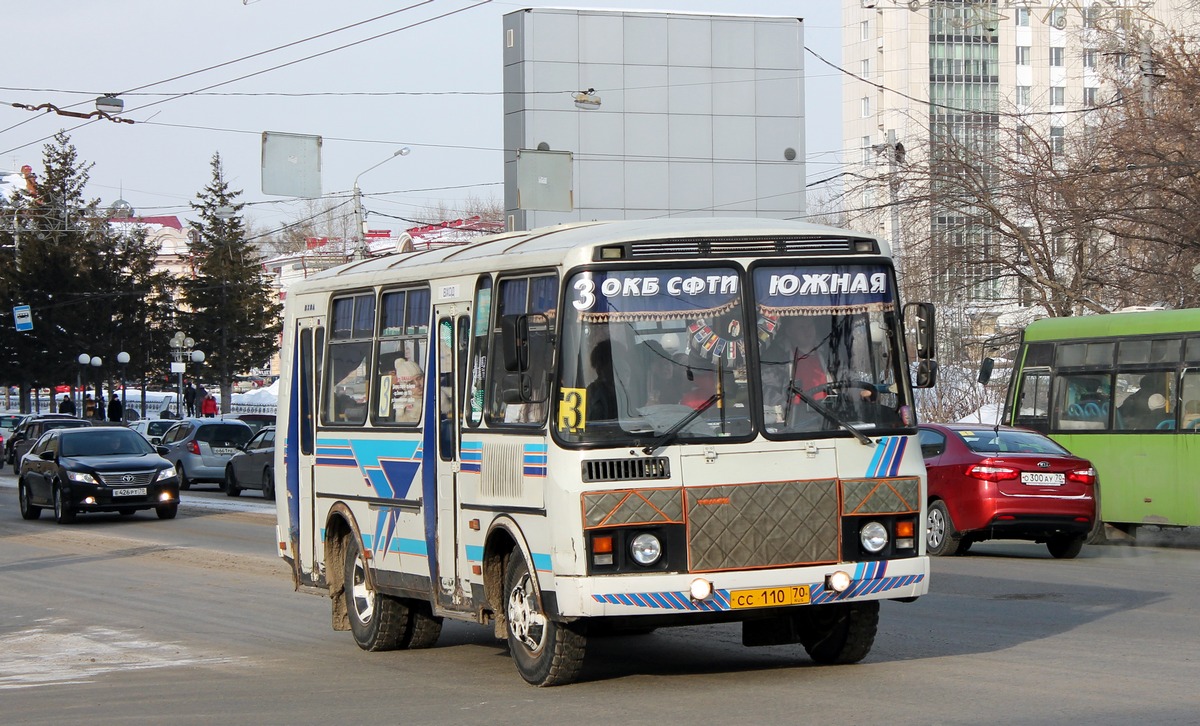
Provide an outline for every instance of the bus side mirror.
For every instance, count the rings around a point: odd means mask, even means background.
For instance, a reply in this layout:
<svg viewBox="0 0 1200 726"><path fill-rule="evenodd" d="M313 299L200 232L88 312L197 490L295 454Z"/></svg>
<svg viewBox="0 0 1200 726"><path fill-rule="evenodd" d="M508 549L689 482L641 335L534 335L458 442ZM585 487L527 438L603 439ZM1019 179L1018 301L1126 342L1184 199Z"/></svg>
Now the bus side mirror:
<svg viewBox="0 0 1200 726"><path fill-rule="evenodd" d="M915 330L915 357L919 360L926 360L935 358L936 342L935 308L932 303L922 302L920 303L910 303L904 306L904 315L907 329Z"/></svg>
<svg viewBox="0 0 1200 726"><path fill-rule="evenodd" d="M938 365L935 360L920 360L917 365L915 380L913 385L917 388L932 388L936 383Z"/></svg>
<svg viewBox="0 0 1200 726"><path fill-rule="evenodd" d="M514 373L528 370L528 360L529 324L527 315L521 314L501 316L501 345L504 367L507 372Z"/></svg>
<svg viewBox="0 0 1200 726"><path fill-rule="evenodd" d="M505 404L519 404L529 402L533 396L533 384L532 377L526 373L510 372L504 375L501 382L501 389L500 393L501 401Z"/></svg>
<svg viewBox="0 0 1200 726"><path fill-rule="evenodd" d="M985 385L990 381L994 366L994 360L990 357L984 357L981 362L980 369L978 376L978 382Z"/></svg>

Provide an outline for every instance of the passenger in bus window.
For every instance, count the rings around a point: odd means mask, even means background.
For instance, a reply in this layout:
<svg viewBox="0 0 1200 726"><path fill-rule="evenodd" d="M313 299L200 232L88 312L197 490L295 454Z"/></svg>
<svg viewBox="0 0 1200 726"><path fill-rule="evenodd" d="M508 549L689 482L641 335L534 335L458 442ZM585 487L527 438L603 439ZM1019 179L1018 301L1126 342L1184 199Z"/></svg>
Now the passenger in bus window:
<svg viewBox="0 0 1200 726"><path fill-rule="evenodd" d="M1121 428L1140 430L1155 429L1164 418L1165 398L1162 394L1166 382L1162 373L1149 373L1141 377L1138 389L1125 398L1119 407L1118 411L1122 425Z"/></svg>

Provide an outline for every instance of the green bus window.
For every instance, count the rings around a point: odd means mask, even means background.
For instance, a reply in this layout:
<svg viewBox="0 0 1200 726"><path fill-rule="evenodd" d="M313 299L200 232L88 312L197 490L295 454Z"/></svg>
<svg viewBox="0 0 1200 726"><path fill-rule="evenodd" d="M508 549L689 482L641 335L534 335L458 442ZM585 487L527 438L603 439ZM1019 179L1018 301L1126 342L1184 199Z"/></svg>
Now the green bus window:
<svg viewBox="0 0 1200 726"><path fill-rule="evenodd" d="M1060 375L1055 380L1054 405L1052 430L1102 430L1107 428L1111 405L1111 379L1109 374L1082 374Z"/></svg>
<svg viewBox="0 0 1200 726"><path fill-rule="evenodd" d="M1177 339L1169 339L1151 340L1142 339L1122 341L1119 345L1118 352L1118 364L1136 364L1173 363L1179 360L1180 348L1181 341Z"/></svg>
<svg viewBox="0 0 1200 726"><path fill-rule="evenodd" d="M1175 416L1175 380L1173 372L1161 371L1147 372L1119 372L1116 377L1116 404L1115 427L1120 430L1139 431L1170 430L1174 428Z"/></svg>

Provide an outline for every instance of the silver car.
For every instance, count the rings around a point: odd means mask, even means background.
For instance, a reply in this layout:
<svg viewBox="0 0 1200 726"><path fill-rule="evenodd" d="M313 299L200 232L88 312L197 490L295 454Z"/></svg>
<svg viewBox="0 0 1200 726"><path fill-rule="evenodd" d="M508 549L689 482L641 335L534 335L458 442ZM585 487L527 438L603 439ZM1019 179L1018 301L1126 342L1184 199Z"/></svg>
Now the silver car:
<svg viewBox="0 0 1200 726"><path fill-rule="evenodd" d="M193 483L206 482L221 484L224 480L226 465L231 457L252 437L253 431L249 425L237 420L206 418L186 418L179 421L162 435L160 444L168 448L164 457L173 463L179 475L181 490L189 489Z"/></svg>

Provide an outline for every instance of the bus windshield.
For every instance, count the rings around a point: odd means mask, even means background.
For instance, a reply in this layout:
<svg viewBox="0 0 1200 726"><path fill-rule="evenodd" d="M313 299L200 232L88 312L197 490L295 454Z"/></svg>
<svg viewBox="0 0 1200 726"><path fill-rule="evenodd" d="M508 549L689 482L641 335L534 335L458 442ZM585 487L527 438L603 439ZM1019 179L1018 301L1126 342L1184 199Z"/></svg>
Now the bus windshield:
<svg viewBox="0 0 1200 726"><path fill-rule="evenodd" d="M558 410L553 423L557 434L567 443L647 444L663 438L688 443L751 437L756 429L781 437L856 429L895 428L912 424L907 388L902 381L891 275L881 266L758 266L753 273L753 318L743 302L746 272L731 266L580 271L568 280L560 366Z"/></svg>
<svg viewBox="0 0 1200 726"><path fill-rule="evenodd" d="M757 342L761 373L759 377L765 429L768 434L802 434L846 428L893 428L912 425L911 407L898 346L899 325L889 272L881 266L841 265L761 265L753 271Z"/></svg>
<svg viewBox="0 0 1200 726"><path fill-rule="evenodd" d="M560 401L555 430L568 442L646 442L671 430L680 442L744 436L751 434L745 332L747 323L742 303L742 273L733 267L689 267L655 270L583 271L570 278L567 287L567 314L563 324L563 354L561 360Z"/></svg>

